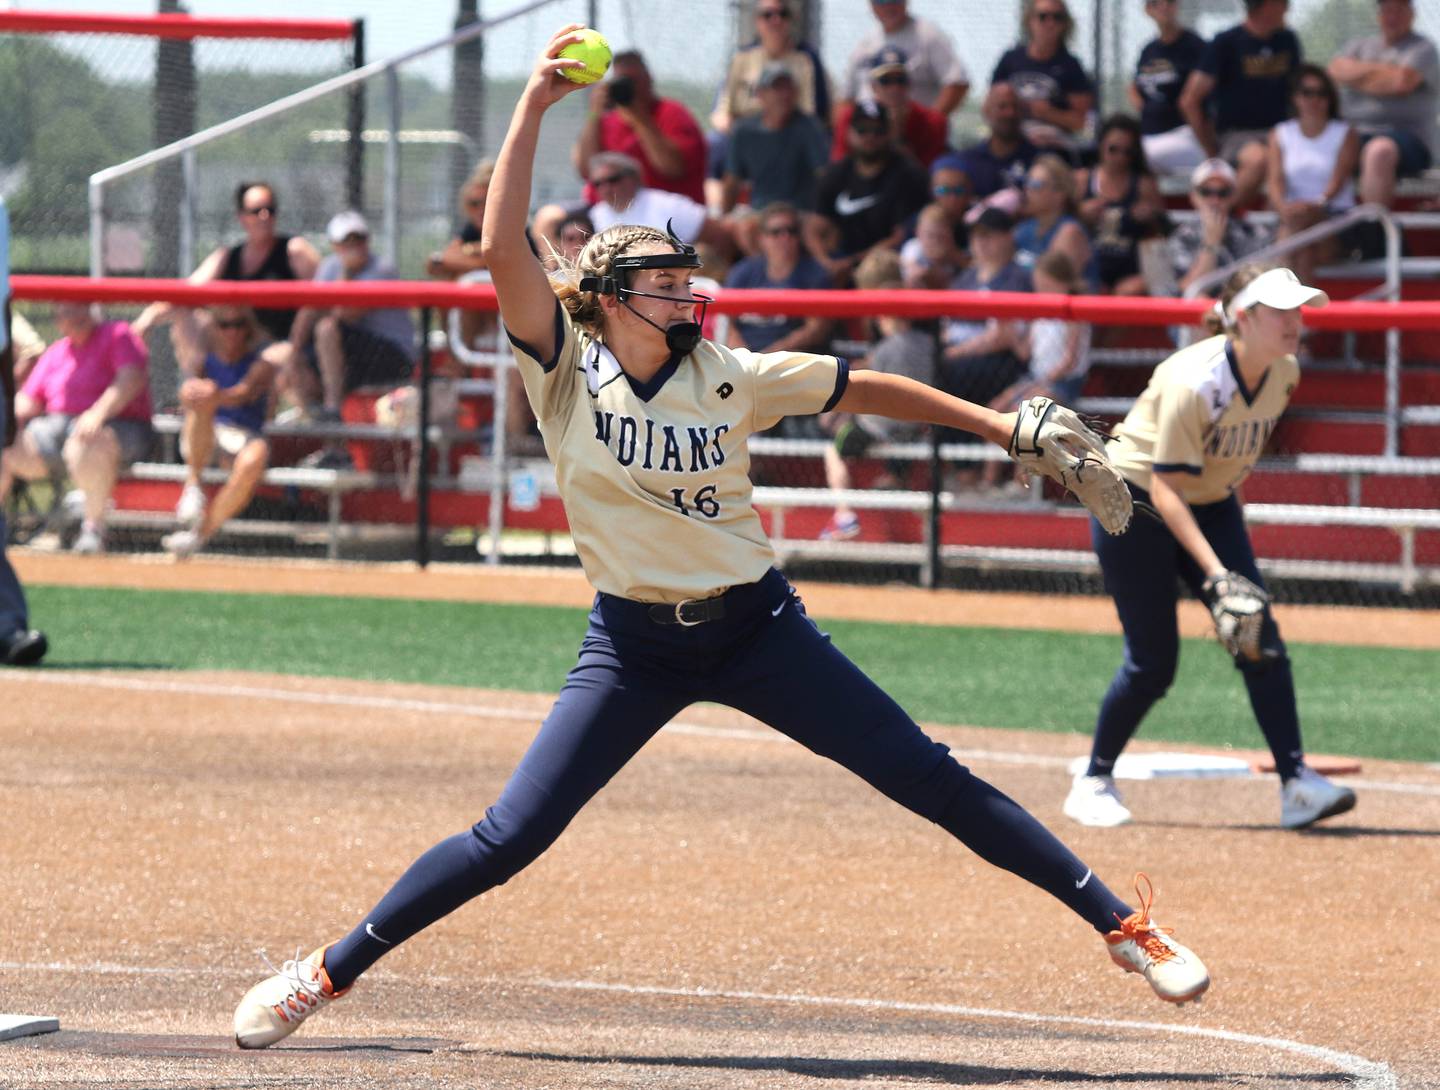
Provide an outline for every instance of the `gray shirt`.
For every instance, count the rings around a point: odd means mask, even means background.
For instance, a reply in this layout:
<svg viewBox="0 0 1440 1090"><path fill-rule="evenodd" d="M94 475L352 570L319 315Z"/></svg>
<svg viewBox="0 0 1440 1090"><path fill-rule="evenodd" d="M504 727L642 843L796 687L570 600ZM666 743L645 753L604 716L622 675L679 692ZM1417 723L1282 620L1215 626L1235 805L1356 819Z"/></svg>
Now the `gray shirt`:
<svg viewBox="0 0 1440 1090"><path fill-rule="evenodd" d="M863 101L872 99L867 63L884 47L894 46L906 53L911 97L922 105L933 108L942 87L949 84L970 84L969 74L945 32L933 23L912 16L907 23L893 34L888 34L878 25L863 37L851 54L841 90L845 97Z"/></svg>
<svg viewBox="0 0 1440 1090"><path fill-rule="evenodd" d="M1364 134L1391 127L1408 132L1419 138L1434 155L1438 152L1436 120L1440 105L1440 56L1433 41L1425 36L1412 32L1390 45L1379 35L1349 41L1340 51L1340 56L1367 62L1399 65L1415 70L1421 76L1421 83L1413 92L1403 95L1375 95L1344 87L1340 88L1342 117Z"/></svg>
<svg viewBox="0 0 1440 1090"><path fill-rule="evenodd" d="M395 343L405 354L413 359L416 353L414 324L408 311L400 308L376 308L367 310L354 324L370 333ZM315 282L336 282L348 279L358 281L378 281L399 279L396 270L388 262L372 254L364 267L357 273L346 277L339 255L331 253L321 260L314 277Z"/></svg>

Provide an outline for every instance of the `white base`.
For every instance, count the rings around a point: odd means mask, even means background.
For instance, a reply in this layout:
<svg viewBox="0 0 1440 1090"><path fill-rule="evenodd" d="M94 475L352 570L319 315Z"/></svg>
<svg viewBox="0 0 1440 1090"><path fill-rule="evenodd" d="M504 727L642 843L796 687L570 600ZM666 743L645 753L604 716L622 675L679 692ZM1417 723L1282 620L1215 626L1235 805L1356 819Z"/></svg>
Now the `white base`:
<svg viewBox="0 0 1440 1090"><path fill-rule="evenodd" d="M1246 777L1253 775L1250 763L1243 758L1204 754L1174 753L1150 753L1120 756L1112 773L1115 779L1140 780L1181 777L1196 778ZM1068 765L1071 775L1081 775L1087 770L1089 757L1077 757Z"/></svg>
<svg viewBox="0 0 1440 1090"><path fill-rule="evenodd" d="M8 1014L0 1014L0 1041L59 1031L59 1023L58 1018L43 1016Z"/></svg>

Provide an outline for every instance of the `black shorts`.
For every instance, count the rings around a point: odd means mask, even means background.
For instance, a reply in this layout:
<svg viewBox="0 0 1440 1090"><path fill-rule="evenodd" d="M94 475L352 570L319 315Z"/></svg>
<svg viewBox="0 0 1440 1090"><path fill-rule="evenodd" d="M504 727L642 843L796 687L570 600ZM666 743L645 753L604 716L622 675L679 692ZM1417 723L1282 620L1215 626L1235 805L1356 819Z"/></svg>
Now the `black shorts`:
<svg viewBox="0 0 1440 1090"><path fill-rule="evenodd" d="M345 389L347 393L362 387L402 385L410 381L415 369L415 363L404 349L392 341L346 321L340 324L342 350L345 361Z"/></svg>

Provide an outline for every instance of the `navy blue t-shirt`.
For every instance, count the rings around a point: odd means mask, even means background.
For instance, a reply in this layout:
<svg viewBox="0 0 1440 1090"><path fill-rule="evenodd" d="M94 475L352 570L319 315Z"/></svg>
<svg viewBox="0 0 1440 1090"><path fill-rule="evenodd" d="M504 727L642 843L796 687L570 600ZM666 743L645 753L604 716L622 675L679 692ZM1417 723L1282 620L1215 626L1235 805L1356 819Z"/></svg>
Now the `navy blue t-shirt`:
<svg viewBox="0 0 1440 1090"><path fill-rule="evenodd" d="M790 276L777 281L768 279L766 260L763 255L753 255L732 266L724 285L731 288L824 290L834 288L833 280L823 267L808 255L802 255ZM740 314L735 318L737 329L746 347L752 351L763 351L771 344L803 325L804 318L780 315Z"/></svg>
<svg viewBox="0 0 1440 1090"><path fill-rule="evenodd" d="M1284 26L1265 39L1256 38L1241 23L1217 35L1206 48L1199 62L1199 70L1212 77L1216 84L1211 99L1216 129L1221 134L1231 131L1267 129L1289 118L1290 80L1303 59L1299 38Z"/></svg>
<svg viewBox="0 0 1440 1090"><path fill-rule="evenodd" d="M1005 53L997 64L992 75L992 83L1009 82L1022 99L1030 101L1043 100L1058 108L1065 109L1069 107L1069 93L1093 93L1095 88L1079 61L1062 46L1049 60L1037 60L1029 56L1025 46L1018 46Z"/></svg>
<svg viewBox="0 0 1440 1090"><path fill-rule="evenodd" d="M974 197L986 197L1006 187L1023 187L1026 176L1040 150L1028 141L1022 139L1014 153L1007 157L1000 157L995 154L987 141L982 141L960 152Z"/></svg>
<svg viewBox="0 0 1440 1090"><path fill-rule="evenodd" d="M1175 41L1167 44L1158 38L1151 41L1142 49L1137 66L1135 84L1142 101L1140 120L1142 133L1149 135L1167 132L1186 124L1178 106L1180 95L1191 71L1198 66L1206 45L1203 38L1186 28Z"/></svg>

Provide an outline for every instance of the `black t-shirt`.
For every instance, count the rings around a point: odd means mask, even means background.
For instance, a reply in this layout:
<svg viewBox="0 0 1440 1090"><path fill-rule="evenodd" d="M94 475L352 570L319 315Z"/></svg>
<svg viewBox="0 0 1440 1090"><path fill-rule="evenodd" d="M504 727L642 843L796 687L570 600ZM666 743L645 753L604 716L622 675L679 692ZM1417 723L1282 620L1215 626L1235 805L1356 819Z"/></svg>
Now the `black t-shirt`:
<svg viewBox="0 0 1440 1090"><path fill-rule="evenodd" d="M847 158L831 164L821 174L817 186L816 211L838 225L840 235L839 252L842 256L862 252L884 239L896 228L921 209L929 201L929 182L926 170L907 156L895 154L880 173L872 177L858 175L853 159Z"/></svg>
<svg viewBox="0 0 1440 1090"><path fill-rule="evenodd" d="M1029 101L1046 100L1055 108L1065 109L1069 107L1069 93L1093 93L1094 85L1077 59L1062 46L1053 57L1042 61L1030 57L1025 46L1017 46L1003 55L992 74L992 83L1009 82L1022 99Z"/></svg>
<svg viewBox="0 0 1440 1090"><path fill-rule="evenodd" d="M1216 129L1221 134L1231 131L1268 129L1289 117L1290 79L1302 61L1301 44L1293 31L1284 26L1265 39L1256 38L1241 23L1217 35L1206 48L1199 62L1199 70L1212 77L1216 84L1211 99Z"/></svg>
<svg viewBox="0 0 1440 1090"><path fill-rule="evenodd" d="M1149 135L1171 131L1185 124L1178 107L1179 98L1190 72L1198 66L1206 44L1200 36L1186 28L1175 41L1168 44L1157 38L1143 48L1138 61L1135 84L1142 101L1140 120L1142 133Z"/></svg>

